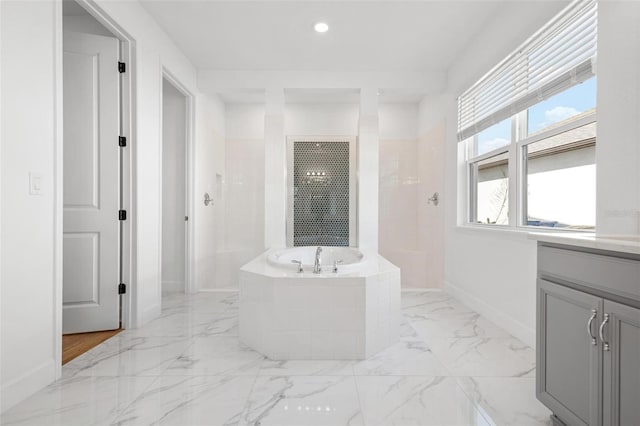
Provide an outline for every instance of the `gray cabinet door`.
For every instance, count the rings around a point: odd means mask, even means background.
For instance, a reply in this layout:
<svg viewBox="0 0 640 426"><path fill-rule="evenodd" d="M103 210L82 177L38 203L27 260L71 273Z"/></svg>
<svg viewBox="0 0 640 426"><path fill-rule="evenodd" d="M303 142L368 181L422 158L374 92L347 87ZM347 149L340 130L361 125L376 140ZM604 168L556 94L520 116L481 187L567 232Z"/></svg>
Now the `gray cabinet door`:
<svg viewBox="0 0 640 426"><path fill-rule="evenodd" d="M604 305L604 312L609 315L609 320L603 328L604 341L609 344L609 350L604 351L603 365L604 369L603 380L604 389L603 394L603 422L605 426L617 426L640 425L640 309L605 300Z"/></svg>
<svg viewBox="0 0 640 426"><path fill-rule="evenodd" d="M537 295L537 397L564 422L570 425L599 425L601 409L601 359L600 342L596 340L595 345L592 337L597 335L597 326L601 323L603 308L603 299L553 283L539 279ZM592 317L591 326L588 331L588 324Z"/></svg>

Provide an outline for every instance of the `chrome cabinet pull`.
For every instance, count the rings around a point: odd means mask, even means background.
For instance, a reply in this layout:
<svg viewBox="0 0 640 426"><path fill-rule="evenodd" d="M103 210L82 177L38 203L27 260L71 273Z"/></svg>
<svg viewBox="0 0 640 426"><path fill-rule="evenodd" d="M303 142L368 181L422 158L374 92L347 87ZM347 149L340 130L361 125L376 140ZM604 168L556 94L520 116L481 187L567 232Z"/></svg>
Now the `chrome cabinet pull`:
<svg viewBox="0 0 640 426"><path fill-rule="evenodd" d="M604 313L604 319L599 328L599 335L600 339L603 343L603 350L605 351L609 351L609 343L605 341L604 334L604 328L607 323L608 323L609 319L609 314Z"/></svg>
<svg viewBox="0 0 640 426"><path fill-rule="evenodd" d="M597 310L592 308L591 312L592 314L588 321L587 328L589 336L591 339L591 344L595 346L597 345L597 336L592 335L592 324L594 320L597 316Z"/></svg>

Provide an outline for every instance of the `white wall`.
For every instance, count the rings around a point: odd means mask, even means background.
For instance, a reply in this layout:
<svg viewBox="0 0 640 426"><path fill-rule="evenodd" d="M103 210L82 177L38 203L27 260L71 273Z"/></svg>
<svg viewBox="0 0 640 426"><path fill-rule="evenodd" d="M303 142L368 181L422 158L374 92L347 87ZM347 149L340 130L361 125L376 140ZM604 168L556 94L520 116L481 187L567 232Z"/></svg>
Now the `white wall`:
<svg viewBox="0 0 640 426"><path fill-rule="evenodd" d="M163 80L162 105L162 267L162 293L181 292L185 291L185 224L184 217L187 213L186 206L185 152L186 148L186 97L167 81Z"/></svg>
<svg viewBox="0 0 640 426"><path fill-rule="evenodd" d="M458 177L462 175L456 140L456 96L493 66L562 7L559 3L536 3L534 11L524 5L518 13L525 13L526 19L502 20L507 26L491 26L472 43L451 70L447 94L427 99L433 106L425 120L431 127L443 119L446 127L446 171L445 288L530 345L535 345L535 310L536 242L528 240L524 232L464 228L457 225L464 223L464 211L458 207L464 205L466 186ZM638 126L637 116L640 111L640 76L632 70L640 66L640 35L637 30L637 23L640 18L640 6L634 3L610 1L599 4L598 88L597 197L597 229L599 233L637 234L640 191L640 150L637 143ZM506 33L513 33L514 37L505 37ZM491 52L485 46L492 46Z"/></svg>
<svg viewBox="0 0 640 426"><path fill-rule="evenodd" d="M54 262L54 147L56 128L53 106L56 100L54 81L55 69L55 55L53 38L56 28L55 4L51 2L23 2L1 1L0 6L0 79L1 107L1 207L0 338L0 410L4 411L25 397L52 381L56 375L55 354L54 302L61 300L54 290L54 274L60 273ZM29 172L38 173L42 179L42 195L29 195Z"/></svg>
<svg viewBox="0 0 640 426"><path fill-rule="evenodd" d="M291 103L285 105L285 135L290 136L341 136L352 135L354 136L358 134L358 126L359 108L358 104L348 103Z"/></svg>
<svg viewBox="0 0 640 426"><path fill-rule="evenodd" d="M535 289L536 243L526 239L526 235L515 231L485 230L470 230L458 227L465 221L464 204L466 193L466 183L458 178L464 169L458 160L456 97L461 93L543 25L564 6L566 2L511 3L503 8L457 59L449 72L448 88L443 95L427 98L423 103L421 117L421 136L441 127L445 137L440 149L433 153L433 164L444 164L444 190L439 211L444 214L444 247L444 288L530 345L535 345ZM425 230L424 238L429 238Z"/></svg>
<svg viewBox="0 0 640 426"><path fill-rule="evenodd" d="M137 137L136 156L140 159L136 173L137 195L135 201L137 212L136 216L142 219L137 221L137 268L136 272L137 308L135 314L136 324L143 324L159 314L161 300L159 237L159 206L160 146L160 88L162 83L161 70L165 69L190 92L196 95L196 111L197 121L195 157L197 162L194 173L198 178L196 185L193 216L195 240L196 286L203 287L214 279L211 264L201 261L215 251L215 226L216 208L204 209L202 187L215 186L215 171L211 178L212 163L217 170L221 168L219 155L224 155L221 138L224 134L223 108L214 95L207 99L198 94L195 68L167 35L137 2L114 2L102 0L98 4L128 32L135 38L137 59Z"/></svg>
<svg viewBox="0 0 640 426"><path fill-rule="evenodd" d="M61 288L55 286L61 282L61 252L54 262L54 248L61 249L53 231L60 228L60 217L55 215L54 177L61 175L54 168L54 135L61 133L56 126L54 105L60 105L60 75L55 74L55 57L61 53L61 2L43 2L1 1L0 5L2 122L1 180L2 184L1 229L2 234L1 265L1 357L0 376L3 411L55 379L60 367L56 362L59 352L59 341L54 322L62 320L56 308L61 302ZM161 71L163 66L185 87L197 97L196 108L202 127L198 127L196 146L204 154L217 154L214 129L224 129L224 123L218 123L224 112L215 99L198 95L195 69L169 38L138 3L95 0L97 5L135 39L136 62L128 70L134 71L136 128L130 142L136 165L134 179L136 191L128 202L134 208L130 223L135 224L137 243L131 250L135 267L129 284L132 312L131 325L140 325L159 315L161 302L160 267L160 191ZM196 241L196 276L204 282L211 262L197 250L204 251L210 242ZM211 221L196 222L205 215L197 207L194 213L196 235L207 237L214 232ZM42 195L28 196L29 171L42 175ZM209 168L216 159L203 159ZM198 189L211 183L199 180ZM203 152L211 146L212 151Z"/></svg>
<svg viewBox="0 0 640 426"><path fill-rule="evenodd" d="M640 132L640 78L638 71L640 64L640 32L637 27L640 20L640 4L636 2L604 1L598 5L598 57L597 108L598 120L596 153L597 171L597 230L598 234L640 235L640 143L638 139Z"/></svg>
<svg viewBox="0 0 640 426"><path fill-rule="evenodd" d="M161 102L162 68L166 69L184 87L194 95L198 94L195 68L168 36L138 2L114 2L106 0L98 0L97 5L135 39L136 64L135 77L137 86L136 97L136 131L132 143L137 161L134 179L137 188L133 201L137 242L133 250L136 267L132 281L134 317L133 325L141 325L159 315L161 304L161 258L159 237L161 228L160 207L161 145ZM205 234L214 231L202 228L198 222L197 210L193 215L195 232ZM208 266L196 262L196 277L201 273L197 270ZM195 146L202 146L203 141L197 141ZM201 255L195 253L196 261Z"/></svg>

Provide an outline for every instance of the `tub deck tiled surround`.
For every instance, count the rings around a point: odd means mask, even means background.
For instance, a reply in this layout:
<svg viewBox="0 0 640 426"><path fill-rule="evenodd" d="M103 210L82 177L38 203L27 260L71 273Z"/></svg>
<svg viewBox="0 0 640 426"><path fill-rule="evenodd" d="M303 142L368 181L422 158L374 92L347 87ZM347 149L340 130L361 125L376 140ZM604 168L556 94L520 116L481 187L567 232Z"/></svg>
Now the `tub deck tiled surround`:
<svg viewBox="0 0 640 426"><path fill-rule="evenodd" d="M274 360L316 359L321 360L365 359L394 344L399 340L401 316L400 311L400 270L378 254L365 254L364 261L344 268L340 267L336 274L328 267L317 275L308 269L300 274L290 264L285 268L267 264L267 252L243 266L240 272L239 332L241 342Z"/></svg>
<svg viewBox="0 0 640 426"><path fill-rule="evenodd" d="M175 295L163 298L163 316L139 329L124 331L63 367L63 378L3 414L0 425L261 425L328 425L549 425L549 411L535 399L534 351L495 325L441 291L402 293L401 341L364 361L307 360L303 361L274 361L242 345L238 337L238 297L236 293L202 293L187 296Z"/></svg>

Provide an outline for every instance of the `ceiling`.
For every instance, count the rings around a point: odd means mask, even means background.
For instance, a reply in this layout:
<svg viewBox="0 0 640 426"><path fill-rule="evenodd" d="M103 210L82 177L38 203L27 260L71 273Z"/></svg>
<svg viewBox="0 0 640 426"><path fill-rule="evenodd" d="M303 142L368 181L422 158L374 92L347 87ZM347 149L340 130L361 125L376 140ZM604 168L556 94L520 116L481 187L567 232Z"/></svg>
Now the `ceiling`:
<svg viewBox="0 0 640 426"><path fill-rule="evenodd" d="M224 1L184 0L141 0L142 5L157 21L198 69L238 70L343 71L445 71L460 52L491 20L504 1L405 1L399 0L369 1L277 1L267 0L255 1L233 0ZM312 27L317 20L327 22L330 27L329 33L319 34Z"/></svg>

